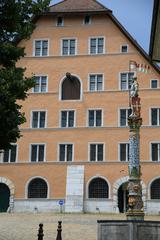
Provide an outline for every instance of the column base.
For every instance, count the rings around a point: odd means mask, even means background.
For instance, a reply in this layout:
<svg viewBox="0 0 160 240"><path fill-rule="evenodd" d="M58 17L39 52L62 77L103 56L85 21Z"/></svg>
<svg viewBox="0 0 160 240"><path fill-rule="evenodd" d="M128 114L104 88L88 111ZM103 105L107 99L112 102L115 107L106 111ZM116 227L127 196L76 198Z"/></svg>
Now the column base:
<svg viewBox="0 0 160 240"><path fill-rule="evenodd" d="M144 211L140 210L128 210L126 213L127 220L138 220L143 221L144 219Z"/></svg>

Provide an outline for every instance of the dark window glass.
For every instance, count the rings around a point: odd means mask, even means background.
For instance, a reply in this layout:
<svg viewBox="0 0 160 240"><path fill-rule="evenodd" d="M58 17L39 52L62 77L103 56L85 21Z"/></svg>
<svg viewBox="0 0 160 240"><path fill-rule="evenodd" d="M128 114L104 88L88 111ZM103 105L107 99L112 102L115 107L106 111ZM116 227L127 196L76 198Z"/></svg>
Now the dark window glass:
<svg viewBox="0 0 160 240"><path fill-rule="evenodd" d="M43 40L42 43L42 56L47 56L48 54L48 41L47 40Z"/></svg>
<svg viewBox="0 0 160 240"><path fill-rule="evenodd" d="M94 110L89 110L89 126L94 126Z"/></svg>
<svg viewBox="0 0 160 240"><path fill-rule="evenodd" d="M44 128L45 126L45 112L40 112L40 121L39 126L40 128Z"/></svg>
<svg viewBox="0 0 160 240"><path fill-rule="evenodd" d="M39 163L41 161L44 161L44 145L39 145L38 159Z"/></svg>
<svg viewBox="0 0 160 240"><path fill-rule="evenodd" d="M120 161L128 161L129 159L129 144L120 144Z"/></svg>
<svg viewBox="0 0 160 240"><path fill-rule="evenodd" d="M156 80L151 80L151 88L157 88L158 86L158 81Z"/></svg>
<svg viewBox="0 0 160 240"><path fill-rule="evenodd" d="M41 41L40 40L38 41L39 40L35 41L35 56L40 56L41 54Z"/></svg>
<svg viewBox="0 0 160 240"><path fill-rule="evenodd" d="M153 143L151 146L152 146L152 161L156 161L160 160L159 158L160 152L159 154L160 148L160 144Z"/></svg>
<svg viewBox="0 0 160 240"><path fill-rule="evenodd" d="M128 48L127 45L123 45L121 48L121 52L123 53L127 53L128 52Z"/></svg>
<svg viewBox="0 0 160 240"><path fill-rule="evenodd" d="M90 53L92 54L96 54L96 38L94 38L90 40Z"/></svg>
<svg viewBox="0 0 160 240"><path fill-rule="evenodd" d="M90 147L90 161L96 161L96 144L91 144Z"/></svg>
<svg viewBox="0 0 160 240"><path fill-rule="evenodd" d="M68 120L68 127L73 127L74 125L74 111L69 111L68 114L69 119Z"/></svg>
<svg viewBox="0 0 160 240"><path fill-rule="evenodd" d="M16 162L17 150L17 145L12 145L10 149L4 151L3 163L4 162Z"/></svg>
<svg viewBox="0 0 160 240"><path fill-rule="evenodd" d="M28 198L47 198L47 194L48 190L47 184L44 180L40 178L35 178L37 179L33 179L29 184L28 189Z"/></svg>
<svg viewBox="0 0 160 240"><path fill-rule="evenodd" d="M32 112L32 128L38 128L38 112Z"/></svg>
<svg viewBox="0 0 160 240"><path fill-rule="evenodd" d="M126 114L126 109L121 109L120 112L120 126L126 126L127 122L126 121L126 116L127 112Z"/></svg>
<svg viewBox="0 0 160 240"><path fill-rule="evenodd" d="M64 21L63 17L58 17L57 20L57 26L63 26L63 21Z"/></svg>
<svg viewBox="0 0 160 240"><path fill-rule="evenodd" d="M104 39L103 38L99 38L98 41L98 51L96 52L100 53L103 53Z"/></svg>
<svg viewBox="0 0 160 240"><path fill-rule="evenodd" d="M44 161L44 147L46 146L42 145L31 145L31 162L37 162Z"/></svg>
<svg viewBox="0 0 160 240"><path fill-rule="evenodd" d="M96 110L96 126L101 126L102 124L102 120L101 122L102 118L101 120L102 116L101 117L102 113L101 115L102 111L100 110Z"/></svg>
<svg viewBox="0 0 160 240"><path fill-rule="evenodd" d="M4 162L9 162L9 150L5 150L4 153L3 163Z"/></svg>
<svg viewBox="0 0 160 240"><path fill-rule="evenodd" d="M59 155L60 157L60 161L65 161L65 146L66 145L62 144L60 146L60 151Z"/></svg>
<svg viewBox="0 0 160 240"><path fill-rule="evenodd" d="M151 185L151 199L160 199L160 179L158 179L154 181Z"/></svg>
<svg viewBox="0 0 160 240"><path fill-rule="evenodd" d="M67 127L67 111L62 111L61 114L61 127Z"/></svg>
<svg viewBox="0 0 160 240"><path fill-rule="evenodd" d="M69 144L67 146L67 161L72 161L72 146L73 145Z"/></svg>
<svg viewBox="0 0 160 240"><path fill-rule="evenodd" d="M72 144L60 144L59 151L60 151L59 154L59 160L62 161L72 161L72 154L73 150L72 152L73 149Z"/></svg>
<svg viewBox="0 0 160 240"><path fill-rule="evenodd" d="M106 181L104 179L100 178L96 178L92 180L89 185L89 198L108 198L108 185Z"/></svg>
<svg viewBox="0 0 160 240"><path fill-rule="evenodd" d="M103 144L98 144L97 147L97 161L103 161Z"/></svg>
<svg viewBox="0 0 160 240"><path fill-rule="evenodd" d="M36 162L37 160L37 159L38 145L32 145L31 148L31 162Z"/></svg>
<svg viewBox="0 0 160 240"><path fill-rule="evenodd" d="M84 20L84 24L87 24L85 25L89 24L91 19L90 16L85 16Z"/></svg>
<svg viewBox="0 0 160 240"><path fill-rule="evenodd" d="M157 122L158 118L158 109L154 108L152 109L151 110L151 121L152 125L158 125L158 120Z"/></svg>

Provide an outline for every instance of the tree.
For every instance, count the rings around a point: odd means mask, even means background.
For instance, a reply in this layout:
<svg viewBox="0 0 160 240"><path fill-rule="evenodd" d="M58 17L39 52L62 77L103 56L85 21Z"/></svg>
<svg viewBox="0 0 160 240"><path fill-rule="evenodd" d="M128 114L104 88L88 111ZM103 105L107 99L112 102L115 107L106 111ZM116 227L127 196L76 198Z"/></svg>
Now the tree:
<svg viewBox="0 0 160 240"><path fill-rule="evenodd" d="M34 76L28 77L30 78L25 77L25 69L15 66L18 60L25 55L25 49L17 45L18 41L25 39L29 39L35 27L34 21L35 17L39 15L48 10L50 0L39 0L35 1L29 0L0 0L0 149L6 149L10 147L10 143L14 143L21 136L19 126L26 121L24 113L20 111L22 106L16 101L21 100L25 100L27 96L27 92L30 88L34 86Z"/></svg>

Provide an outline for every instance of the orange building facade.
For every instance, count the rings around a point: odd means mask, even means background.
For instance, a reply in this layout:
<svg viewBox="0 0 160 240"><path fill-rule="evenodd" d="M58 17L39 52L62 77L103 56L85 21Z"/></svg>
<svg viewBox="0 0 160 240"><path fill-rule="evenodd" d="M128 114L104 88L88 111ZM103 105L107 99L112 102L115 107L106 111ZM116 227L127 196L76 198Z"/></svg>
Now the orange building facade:
<svg viewBox="0 0 160 240"><path fill-rule="evenodd" d="M17 63L26 68L26 76L34 74L36 78L36 85L28 94L27 100L22 103L27 121L21 128L22 136L17 143L13 145L12 149L1 154L0 181L0 188L2 198L0 202L0 211L11 211L15 212L36 211L95 212L125 212L127 208L127 192L129 149L129 132L127 120L130 113L128 97L132 75L136 74L139 85L139 93L141 100L141 114L144 121L140 131L140 158L142 173L142 190L145 212L149 214L158 214L160 210L160 97L160 69L150 61L148 56L125 30L112 14L112 12L96 1L91 0L87 1L83 0L77 1L67 0L50 7L50 12L36 18L36 27L30 39L19 43L20 46L24 46L26 50L26 56ZM135 73L128 68L131 60L137 63L141 69L150 67L148 72L142 71Z"/></svg>

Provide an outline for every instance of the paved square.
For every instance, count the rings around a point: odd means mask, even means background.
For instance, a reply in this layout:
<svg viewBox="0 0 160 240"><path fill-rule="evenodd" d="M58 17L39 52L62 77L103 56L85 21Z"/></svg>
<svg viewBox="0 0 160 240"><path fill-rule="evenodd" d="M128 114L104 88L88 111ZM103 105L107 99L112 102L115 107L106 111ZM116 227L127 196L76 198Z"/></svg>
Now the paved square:
<svg viewBox="0 0 160 240"><path fill-rule="evenodd" d="M38 213L34 214L23 214L25 213L18 214L14 214L0 213L0 240L37 240L38 227L39 223L44 223L44 240L56 240L57 226L58 221L62 221L62 240L96 240L97 236L97 220L118 219L125 219L125 214L117 214L113 215L105 214L60 214L48 213L42 214ZM144 219L149 220L153 220L160 221L160 216L148 216Z"/></svg>

